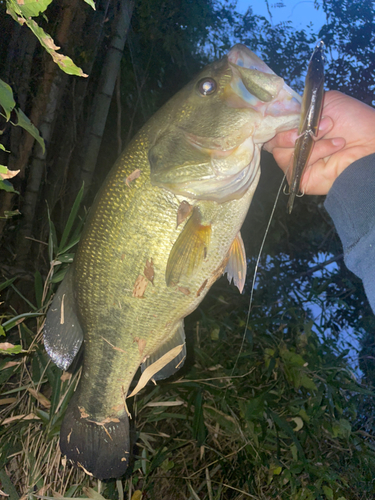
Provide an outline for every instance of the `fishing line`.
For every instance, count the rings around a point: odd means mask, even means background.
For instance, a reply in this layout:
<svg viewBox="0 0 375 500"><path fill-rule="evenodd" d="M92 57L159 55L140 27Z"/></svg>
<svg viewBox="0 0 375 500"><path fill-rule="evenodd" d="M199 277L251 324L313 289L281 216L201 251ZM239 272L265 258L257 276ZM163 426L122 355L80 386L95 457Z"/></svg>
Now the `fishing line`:
<svg viewBox="0 0 375 500"><path fill-rule="evenodd" d="M269 230L281 191L283 188L284 183L286 179L286 175L290 167L290 163L287 169L280 184L274 204L267 225L262 241L255 266L250 295L249 304L246 322L241 345L231 373L231 377L233 376L234 372L243 349L246 337L247 330L249 325L251 314L251 308L252 306L255 287L260 260ZM224 396L225 398L226 390Z"/></svg>

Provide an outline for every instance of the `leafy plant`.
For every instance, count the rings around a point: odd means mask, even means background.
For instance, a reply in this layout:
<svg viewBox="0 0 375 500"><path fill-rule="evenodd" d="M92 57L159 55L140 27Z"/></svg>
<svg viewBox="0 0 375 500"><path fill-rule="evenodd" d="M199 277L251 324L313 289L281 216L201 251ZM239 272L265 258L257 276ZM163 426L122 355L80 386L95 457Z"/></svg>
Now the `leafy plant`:
<svg viewBox="0 0 375 500"><path fill-rule="evenodd" d="M53 40L36 22L33 18L37 17L46 11L46 10L53 0L44 0L36 2L35 0L25 0L22 2L18 2L15 0L7 0L6 3L8 15L9 13L15 21L22 25L26 25L38 39L40 43L51 56L56 64L66 73L83 77L88 77L79 67L77 67L70 57L58 53L59 47L55 45ZM95 10L95 4L93 0L83 0L87 3Z"/></svg>

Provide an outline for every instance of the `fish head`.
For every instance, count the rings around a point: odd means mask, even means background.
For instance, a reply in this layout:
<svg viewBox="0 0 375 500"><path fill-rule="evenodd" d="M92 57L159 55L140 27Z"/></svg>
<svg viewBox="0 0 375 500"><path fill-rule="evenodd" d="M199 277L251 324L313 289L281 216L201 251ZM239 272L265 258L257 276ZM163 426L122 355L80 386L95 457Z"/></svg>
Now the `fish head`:
<svg viewBox="0 0 375 500"><path fill-rule="evenodd" d="M211 200L221 203L242 197L258 176L261 146L281 131L288 130L298 126L301 106L301 97L287 86L282 78L278 76L258 57L245 46L237 43L224 58L208 66L200 72L194 80L183 89L168 103L162 117L165 124L158 129L149 152L151 182L176 194L195 200Z"/></svg>

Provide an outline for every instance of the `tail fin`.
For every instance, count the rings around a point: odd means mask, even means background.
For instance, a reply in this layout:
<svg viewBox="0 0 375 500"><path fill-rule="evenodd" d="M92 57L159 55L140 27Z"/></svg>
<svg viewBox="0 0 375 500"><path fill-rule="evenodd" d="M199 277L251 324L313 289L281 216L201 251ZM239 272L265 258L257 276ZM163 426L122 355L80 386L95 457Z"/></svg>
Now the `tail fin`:
<svg viewBox="0 0 375 500"><path fill-rule="evenodd" d="M118 478L124 474L128 466L130 455L129 420L126 413L121 418L107 419L101 423L96 423L88 418L84 418L76 402L77 397L73 397L66 412L60 431L60 444L61 452L77 466L81 467L88 473L101 480L112 478Z"/></svg>

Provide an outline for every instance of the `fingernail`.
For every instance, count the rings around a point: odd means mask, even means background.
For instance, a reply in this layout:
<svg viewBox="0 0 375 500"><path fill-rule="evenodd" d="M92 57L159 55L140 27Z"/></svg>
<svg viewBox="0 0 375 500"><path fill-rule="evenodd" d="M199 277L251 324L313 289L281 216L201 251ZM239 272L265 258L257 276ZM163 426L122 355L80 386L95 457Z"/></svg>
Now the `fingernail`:
<svg viewBox="0 0 375 500"><path fill-rule="evenodd" d="M334 146L338 146L342 144L342 138L333 138L331 141Z"/></svg>
<svg viewBox="0 0 375 500"><path fill-rule="evenodd" d="M324 116L322 117L321 118L319 125L319 130L323 130L325 128L326 124L324 121L325 117Z"/></svg>

